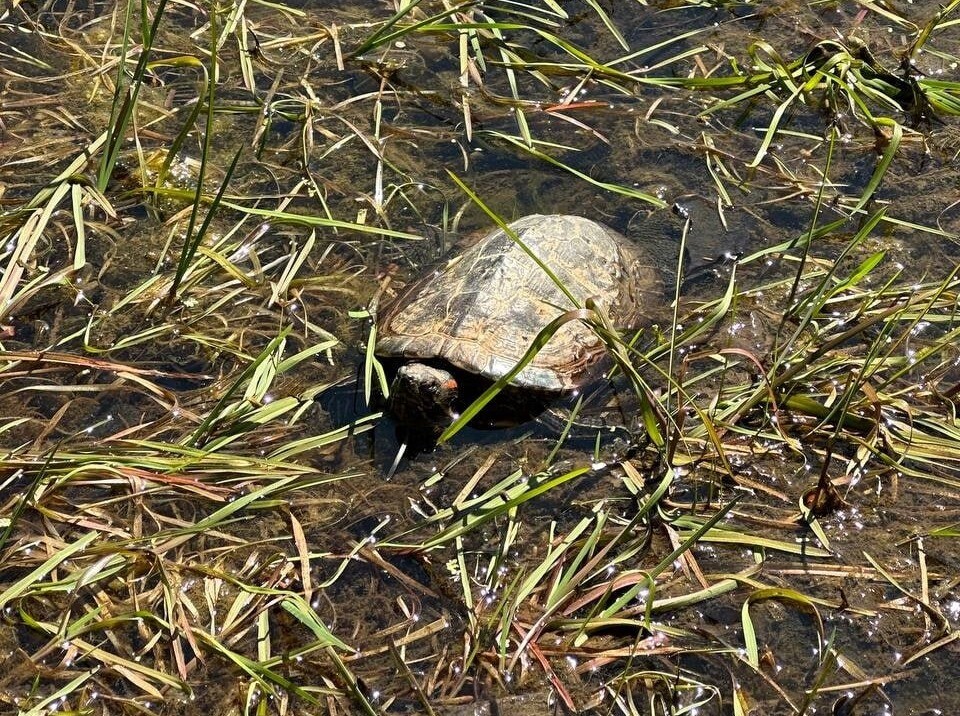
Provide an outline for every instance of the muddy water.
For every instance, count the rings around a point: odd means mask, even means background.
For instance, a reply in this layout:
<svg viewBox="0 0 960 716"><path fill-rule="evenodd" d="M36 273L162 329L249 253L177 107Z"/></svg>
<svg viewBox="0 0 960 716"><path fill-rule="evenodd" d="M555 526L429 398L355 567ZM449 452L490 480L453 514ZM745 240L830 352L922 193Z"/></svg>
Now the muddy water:
<svg viewBox="0 0 960 716"><path fill-rule="evenodd" d="M660 517L635 527L636 555L610 572L653 569L691 529L667 528L668 516L709 514L740 494L721 526L796 548L704 541L694 549L696 564L676 562L656 598L685 595L728 574L741 573L739 587L691 606L658 609L651 632L641 629L645 599L628 606L629 624L615 625L576 647L555 623L511 671L496 650L497 606L553 543L602 507L612 530L630 522L646 492L665 475L661 456L619 433L578 435L558 450L551 426L525 425L507 432L469 431L434 452L402 457L390 423L306 457L319 471L349 475L333 488L296 492L289 500L312 554L313 608L333 632L360 650L347 660L371 701L391 713L422 712L414 681L440 713L553 713L562 690L577 710L620 713L629 694L639 713L795 713L816 684L807 714L948 714L960 711L955 633L960 626L959 553L949 528L960 520L956 470L949 464L863 459L857 440L833 441L810 420L784 414L785 446L764 414L753 414L724 436L730 472L695 444L677 451L680 468ZM814 195L827 161L826 128L833 122L840 138L829 164L833 187L815 220L821 225L843 216L837 195L858 196L876 167L878 138L844 108L794 105L766 161L749 166L778 102L756 99L704 116L710 94L616 81L555 65L569 59L547 36L560 36L604 61L627 54L588 3L564 3L569 18L550 17L546 3L536 14L543 32L517 31L482 46L484 59L462 83L458 39L443 31L401 38L337 62L392 12L384 4L304 3L291 12L251 5L245 16L256 39L254 96L244 89L237 49L224 46L222 102L233 109L218 115L217 179L238 146L257 140L231 181L231 194L285 198L305 175L314 183L294 197L288 209L385 226L425 237L415 242L352 233L320 234L298 297L281 310L261 310L263 295L231 301L204 326L214 332L221 319L259 346L282 324L299 328L292 343L308 345L301 314L342 340L326 359L304 367L275 393L329 382L311 417L318 432L368 415L356 379L367 325L346 312L389 297L402 284L491 223L449 178L452 171L488 206L507 219L536 212L587 214L655 248L666 277L705 268L687 288L682 309L721 297L732 274L714 260L726 253L744 257L802 235L814 222ZM816 41L856 35L892 73L908 37L903 26L860 3L670 4L619 3L607 11L630 49L654 48L621 65L644 76L680 76L764 56L761 39L789 61L803 56ZM18 313L6 350L81 349L66 337L91 321L85 341L103 349L156 320L142 313L100 313L173 259L164 247L177 199L152 208L125 193L137 185L138 161L126 152L109 196L121 207L121 221L90 238L87 270L70 285L51 286ZM876 199L890 218L854 250L851 262L886 251L875 285L941 281L958 263L956 121L922 121L904 142ZM109 115L108 102L65 81L44 84L44 106L82 108L81 128L42 107L5 105L5 207L32 196ZM777 344L794 265L775 258L737 267L739 297L723 320L689 352L745 352L766 364ZM459 567L450 546L423 555L395 546L372 558L340 561L360 541L406 543L432 535L429 516L488 488L588 469L521 506L516 524L502 516L465 535ZM185 429L144 394L81 393L68 401L43 392L24 409L41 421L57 415L58 434L107 436L149 420L169 421L168 436ZM111 358L183 373L163 384L200 410L225 359L214 347L173 337L110 352ZM237 669L210 658L192 673L196 699L140 704L153 713L241 713ZM821 520L832 555L797 521L798 503L822 473L838 478L844 502ZM263 229L246 226L259 266L272 266L305 242L307 230L281 222ZM76 70L79 60L60 43L38 42L10 21L3 29L4 46L42 55L60 73ZM41 15L91 47L104 40L96 14L53 7ZM172 73L144 89L143 102L173 109L194 95L197 78ZM918 61L919 71L956 80L957 31L951 26ZM36 79L56 73L23 61L7 69L7 98L40 96ZM170 53L194 51L184 31L203 24L186 6L174 8L163 45ZM694 384L702 404L751 380L748 364ZM851 220L810 249L814 259L834 260L858 228ZM245 540L286 533L286 520L280 512L235 530ZM759 670L744 661L742 612L748 603L762 657ZM168 147L181 119L154 109L151 142ZM280 614L276 648L293 652L306 640L301 627ZM527 629L544 605L540 595L519 606L517 622ZM174 165L183 186L191 185L195 142ZM933 16L937 3L911 3L902 10L918 24ZM37 648L24 630L2 636L10 651ZM611 191L602 185L616 184L657 197L666 207ZM551 164L523 149L525 131L560 165ZM308 668L290 677L308 682L329 665L307 658ZM615 463L628 453L640 474L639 487ZM40 248L53 265L68 259L53 240ZM756 597L758 584L783 588L777 600ZM258 432L246 449L268 450L272 437ZM405 672L383 643L402 645ZM503 46L515 53L513 76L503 67ZM933 340L948 328L938 324L916 340ZM673 205L693 217L688 236ZM959 379L955 369L937 375L945 387ZM12 431L9 447L38 437ZM704 370L713 358L692 359L688 370ZM552 683L532 660L541 658L555 676ZM4 405L10 415L21 405L16 396ZM491 558L507 543L505 560Z"/></svg>

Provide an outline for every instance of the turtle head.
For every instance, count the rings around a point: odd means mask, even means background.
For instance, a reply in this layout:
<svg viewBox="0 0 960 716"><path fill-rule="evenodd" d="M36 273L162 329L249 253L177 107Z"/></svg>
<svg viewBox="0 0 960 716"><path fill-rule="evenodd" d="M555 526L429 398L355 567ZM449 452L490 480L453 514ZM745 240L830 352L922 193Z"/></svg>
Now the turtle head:
<svg viewBox="0 0 960 716"><path fill-rule="evenodd" d="M443 430L456 416L454 405L458 397L458 383L450 371L421 363L409 363L400 367L391 386L390 411L396 420L411 436L426 437L424 431L430 431L430 440L435 440Z"/></svg>

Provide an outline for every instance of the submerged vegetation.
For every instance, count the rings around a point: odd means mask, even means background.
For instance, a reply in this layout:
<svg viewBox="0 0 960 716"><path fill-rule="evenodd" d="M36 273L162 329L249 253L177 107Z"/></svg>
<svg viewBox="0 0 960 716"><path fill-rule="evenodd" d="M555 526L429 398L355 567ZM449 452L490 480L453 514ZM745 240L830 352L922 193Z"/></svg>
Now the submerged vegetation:
<svg viewBox="0 0 960 716"><path fill-rule="evenodd" d="M0 436L0 711L23 714L245 714L388 713L804 714L957 713L960 692L929 685L957 683L960 624L960 316L960 221L956 201L960 99L960 3L806 3L391 0L385 3L9 3L0 15L0 209ZM372 352L375 315L402 284L473 230L535 212L588 214L652 245L672 286L673 311L641 335L620 335L595 311L589 319L608 344L617 375L602 415L621 414L619 430L585 429L574 411L565 427L467 436L453 425L435 453L395 460L399 449L376 399L387 379Z"/></svg>

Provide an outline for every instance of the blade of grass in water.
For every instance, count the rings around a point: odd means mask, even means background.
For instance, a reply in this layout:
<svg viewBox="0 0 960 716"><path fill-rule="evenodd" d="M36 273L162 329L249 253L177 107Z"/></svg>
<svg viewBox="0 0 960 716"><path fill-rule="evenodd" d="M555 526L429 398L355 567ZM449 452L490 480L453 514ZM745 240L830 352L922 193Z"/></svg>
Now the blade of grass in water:
<svg viewBox="0 0 960 716"><path fill-rule="evenodd" d="M667 203L661 199L651 195L623 185L597 180L569 165L564 163L537 149L535 145L529 146L524 142L514 137L490 130L483 132L492 137L506 142L538 159L558 167L570 173L580 179L601 189L649 203L658 208L667 208Z"/></svg>
<svg viewBox="0 0 960 716"><path fill-rule="evenodd" d="M202 203L206 175L210 160L210 153L215 134L214 123L216 103L216 88L215 73L207 74L206 118L196 190L190 215L185 233L185 239L175 275L167 297L166 306L168 310L177 298L178 290L198 248L203 240L231 179L243 149L238 149L226 171L217 193L207 208L206 215L197 229L197 222ZM216 67L218 40L217 13L212 13L209 21L211 66Z"/></svg>
<svg viewBox="0 0 960 716"><path fill-rule="evenodd" d="M283 344L290 329L286 329L269 343L253 363L248 366L221 398L216 406L192 434L185 444L194 445L199 445L217 422L229 414L230 405L229 401L241 388L245 388L250 380L265 362L274 359L274 354Z"/></svg>
<svg viewBox="0 0 960 716"><path fill-rule="evenodd" d="M165 11L166 0L160 0L155 8L151 8L145 0L141 0L139 11L141 22L140 54L134 70L128 82L125 69L126 58L131 45L131 35L134 15L133 8L133 0L127 0L121 55L122 60L119 64L116 86L106 144L97 175L97 187L101 192L106 189L121 151L128 127L132 121L156 36ZM153 22L148 27L147 20L153 14Z"/></svg>
<svg viewBox="0 0 960 716"><path fill-rule="evenodd" d="M446 8L442 11L410 24L398 26L399 22L412 13L421 4L422 0L413 0L405 4L378 30L354 50L350 53L350 57L360 57L371 50L393 42L397 39L421 29L435 24L440 20L469 8L474 4L472 0Z"/></svg>

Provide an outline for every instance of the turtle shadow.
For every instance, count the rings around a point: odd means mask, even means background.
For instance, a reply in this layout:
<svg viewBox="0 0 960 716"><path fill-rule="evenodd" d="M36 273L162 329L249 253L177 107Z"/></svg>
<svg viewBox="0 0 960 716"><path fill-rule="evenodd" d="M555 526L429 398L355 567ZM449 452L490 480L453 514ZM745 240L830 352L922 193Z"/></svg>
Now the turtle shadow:
<svg viewBox="0 0 960 716"><path fill-rule="evenodd" d="M327 390L318 401L327 421L333 427L348 430L356 456L366 456L384 475L391 476L401 463L434 458L440 446L444 451L460 451L471 446L523 444L533 455L542 452L534 443L540 443L545 456L561 441L566 450L586 455L623 454L628 445L642 442L643 437L630 421L637 411L629 391L616 381L600 379L594 381L580 394L542 393L528 389L506 387L465 426L441 446L436 440L452 420L437 425L399 420L391 411L389 400L375 390L369 408L365 403L359 370L356 377ZM470 373L459 371L460 393L453 407L460 414L490 386L490 382ZM365 430L370 414L382 412L372 429ZM392 379L398 366L386 361L387 379ZM626 403L615 408L596 405L612 400ZM584 404L576 415L577 403L582 400Z"/></svg>

